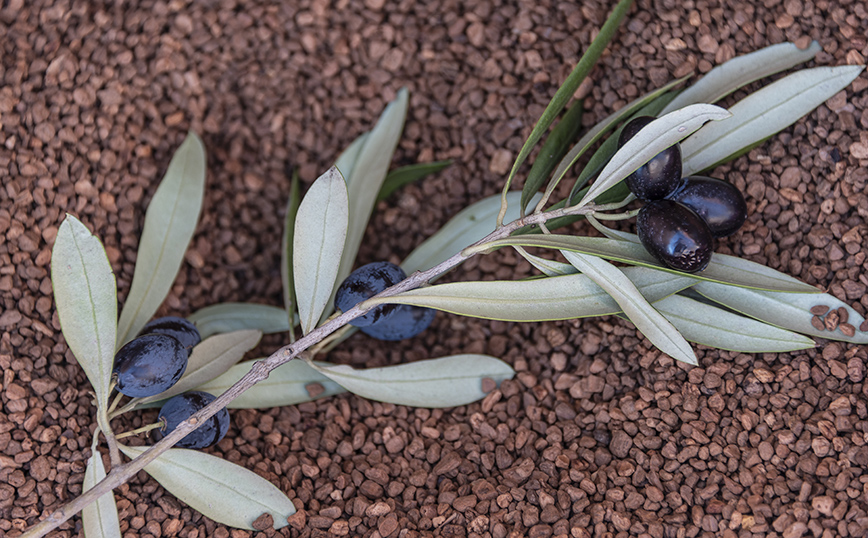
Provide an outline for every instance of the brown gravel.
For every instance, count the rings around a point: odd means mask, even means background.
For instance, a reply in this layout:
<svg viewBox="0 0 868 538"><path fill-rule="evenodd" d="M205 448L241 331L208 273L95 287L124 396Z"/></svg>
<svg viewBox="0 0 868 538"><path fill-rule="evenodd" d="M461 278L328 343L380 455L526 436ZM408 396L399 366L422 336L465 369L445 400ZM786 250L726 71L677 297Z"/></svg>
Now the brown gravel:
<svg viewBox="0 0 868 538"><path fill-rule="evenodd" d="M0 536L11 536L80 493L94 423L86 379L65 345L53 307L49 274L50 249L65 211L78 215L104 241L124 299L129 287L145 207L169 158L189 128L201 132L210 156L204 218L163 311L181 315L223 300L280 304L279 240L291 166L308 185L376 116L402 85L411 89L410 114L395 164L450 158L455 164L422 184L407 187L379 206L359 261L399 260L463 206L498 191L504 174L551 95L595 34L611 6L603 2L422 2L346 1L242 2L9 0L0 4L0 330ZM865 347L818 341L818 348L796 353L750 355L698 348L699 367L681 366L653 349L629 324L613 318L520 325L440 315L432 329L413 341L385 345L357 335L327 356L330 361L375 366L462 352L492 353L513 364L519 375L492 391L483 402L448 410L410 409L345 395L291 408L233 412L230 433L212 452L256 471L286 492L300 509L284 530L249 533L218 526L174 499L144 473L115 491L124 537L362 536L375 537L451 536L854 537L868 534L868 391ZM868 306L865 241L868 210L868 75L863 73L850 87L769 142L716 172L745 191L751 215L741 232L719 244L717 250L747 257L822 287L864 315ZM690 71L702 73L726 59L774 43L820 41L816 65L864 64L868 53L868 12L856 0L683 2L641 0L581 94L589 126L638 95ZM470 261L454 278L513 278L530 274L529 265L506 252ZM79 518L73 518L55 536L82 536ZM135 416L117 426L138 427L151 417ZM272 336L262 352L281 343Z"/></svg>

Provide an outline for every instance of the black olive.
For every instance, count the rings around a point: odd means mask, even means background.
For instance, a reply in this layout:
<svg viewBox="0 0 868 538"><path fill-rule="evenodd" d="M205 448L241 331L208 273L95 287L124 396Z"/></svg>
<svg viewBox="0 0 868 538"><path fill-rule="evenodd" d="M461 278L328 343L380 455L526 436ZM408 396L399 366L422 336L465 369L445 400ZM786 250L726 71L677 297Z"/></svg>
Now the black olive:
<svg viewBox="0 0 868 538"><path fill-rule="evenodd" d="M208 393L200 391L189 391L172 397L164 404L159 413L159 419L165 422L165 426L154 431L154 437L157 442L176 428L182 422L214 401L216 397ZM222 408L205 423L184 437L175 446L179 448L200 449L210 446L218 442L224 437L228 430L230 418L226 408Z"/></svg>
<svg viewBox="0 0 868 538"><path fill-rule="evenodd" d="M678 202L690 208L706 221L714 237L724 237L735 233L745 222L747 215L747 208L745 200L741 193L734 185L719 179L701 176L691 176L684 178L682 185L667 198Z"/></svg>
<svg viewBox="0 0 868 538"><path fill-rule="evenodd" d="M680 146L676 144L660 152L645 164L625 178L625 182L632 193L642 201L649 201L663 199L675 190L681 182L682 163ZM650 116L639 116L627 123L622 130L619 139L619 149L623 145L643 128L656 118Z"/></svg>
<svg viewBox="0 0 868 538"><path fill-rule="evenodd" d="M659 200L648 203L640 210L637 220L637 233L643 245L652 256L663 264L673 269L690 273L694 273L705 269L710 261L713 250L713 236L705 221L696 213L687 207L671 200Z"/></svg>
<svg viewBox="0 0 868 538"><path fill-rule="evenodd" d="M133 339L122 347L115 356L113 373L117 380L116 386L118 391L130 397L148 397L164 392L173 386L182 376L187 366L188 354L179 340L171 336L163 334L146 334Z"/></svg>
<svg viewBox="0 0 868 538"><path fill-rule="evenodd" d="M155 319L147 323L140 332L139 335L148 334L165 334L174 337L179 340L189 355L197 344L201 342L201 336L196 326L191 322L184 318L172 316L168 316Z"/></svg>

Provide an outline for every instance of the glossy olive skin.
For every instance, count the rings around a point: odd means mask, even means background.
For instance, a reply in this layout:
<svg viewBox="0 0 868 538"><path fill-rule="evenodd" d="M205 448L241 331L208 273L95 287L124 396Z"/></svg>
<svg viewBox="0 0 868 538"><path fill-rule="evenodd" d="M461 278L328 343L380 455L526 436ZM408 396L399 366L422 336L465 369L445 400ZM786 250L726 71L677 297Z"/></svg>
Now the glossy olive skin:
<svg viewBox="0 0 868 538"><path fill-rule="evenodd" d="M353 320L349 323L360 328L363 332L377 339L395 341L413 337L425 330L434 319L436 312L430 309L407 305L388 304L376 307L366 314ZM335 307L342 311L347 311L358 303L375 295L405 279L406 275L400 267L389 262L375 262L361 267L352 272L339 287L335 296Z"/></svg>
<svg viewBox="0 0 868 538"><path fill-rule="evenodd" d="M714 237L726 237L736 232L745 222L747 215L747 206L743 195L734 185L719 179L701 176L690 176L685 178L679 188L667 198L678 202L690 208L706 221Z"/></svg>
<svg viewBox="0 0 868 538"><path fill-rule="evenodd" d="M687 207L671 200L659 200L650 202L641 208L637 220L637 233L643 245L650 254L661 263L673 269L689 273L696 273L706 268L712 256L714 239L705 221L693 211Z"/></svg>
<svg viewBox="0 0 868 538"><path fill-rule="evenodd" d="M201 336L196 326L191 322L184 318L172 316L168 316L155 319L147 323L140 332L139 335L148 334L166 334L174 337L179 340L189 355L197 344L201 342Z"/></svg>
<svg viewBox="0 0 868 538"><path fill-rule="evenodd" d="M171 336L163 334L145 334L134 339L123 346L116 354L114 363L113 374L116 378L118 391L130 397L146 397L156 395L172 387L181 377L186 369L188 357L187 352L179 340Z"/></svg>
<svg viewBox="0 0 868 538"><path fill-rule="evenodd" d="M208 393L200 391L190 391L174 396L164 404L159 413L159 419L164 422L164 426L155 430L153 436L157 442L176 428L182 422L214 401L216 397ZM230 418L227 409L223 408L195 430L184 437L175 446L179 448L198 449L205 448L217 443L224 437L228 430Z"/></svg>
<svg viewBox="0 0 868 538"><path fill-rule="evenodd" d="M679 185L681 181L682 163L680 146L675 144L655 156L645 164L629 175L625 180L626 185L635 196L644 202L663 199L674 191ZM619 139L619 149L643 128L656 118L649 116L639 116L627 123L622 130Z"/></svg>

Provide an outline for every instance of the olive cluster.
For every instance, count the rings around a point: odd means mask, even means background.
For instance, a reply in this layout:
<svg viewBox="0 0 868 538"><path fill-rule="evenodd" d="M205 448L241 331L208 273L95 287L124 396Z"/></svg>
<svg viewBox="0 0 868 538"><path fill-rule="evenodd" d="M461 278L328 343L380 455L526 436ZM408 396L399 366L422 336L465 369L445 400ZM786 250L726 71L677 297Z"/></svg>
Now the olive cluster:
<svg viewBox="0 0 868 538"><path fill-rule="evenodd" d="M640 210L637 221L637 233L643 245L652 256L666 266L683 272L694 273L705 269L710 261L713 250L714 238L727 236L736 232L746 220L747 209L744 197L736 187L723 180L700 176L682 177L682 162L679 144L675 144L655 156L625 179L627 186L635 196L646 203ZM639 116L626 124L619 138L619 148L656 118L650 116Z"/></svg>
<svg viewBox="0 0 868 538"><path fill-rule="evenodd" d="M147 323L137 337L121 347L114 359L113 376L115 386L120 393L135 398L144 398L161 394L175 385L185 372L192 349L201 341L201 335L194 324L181 317L162 317ZM175 396L165 402L158 415L163 426L154 431L155 440L159 440L196 412L200 410L216 399L213 395L197 391L191 391ZM178 442L176 447L198 449L207 447L219 441L227 433L229 422L228 412L224 407L204 424Z"/></svg>
<svg viewBox="0 0 868 538"><path fill-rule="evenodd" d="M436 311L428 308L399 304L388 304L375 307L365 314L352 320L350 324L357 327L366 334L379 340L396 341L413 337L425 330L433 321ZM375 262L360 267L351 273L337 289L335 297L335 308L345 312L360 302L365 300L404 280L406 276L405 272L398 266L389 262Z"/></svg>

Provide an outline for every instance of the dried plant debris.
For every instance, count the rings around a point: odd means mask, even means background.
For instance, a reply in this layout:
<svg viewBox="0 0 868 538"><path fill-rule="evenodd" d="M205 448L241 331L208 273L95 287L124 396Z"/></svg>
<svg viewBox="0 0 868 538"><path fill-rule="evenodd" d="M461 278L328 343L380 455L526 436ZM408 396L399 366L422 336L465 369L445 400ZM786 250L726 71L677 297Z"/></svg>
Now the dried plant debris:
<svg viewBox="0 0 868 538"><path fill-rule="evenodd" d="M392 165L452 159L451 167L380 202L361 243L358 262L399 261L468 204L498 193L514 159L554 91L604 23L611 4L534 2L344 3L339 10L320 2L125 3L122 10L109 4L12 1L0 6L2 85L0 96L0 368L0 533L12 537L82 492L95 422L89 382L64 341L52 298L51 248L69 211L104 243L121 298L129 296L144 215L166 164L191 130L200 133L208 153L208 176L199 225L158 315L177 315L225 301L283 304L279 259L292 166L306 189L406 86L412 90L406 123ZM496 387L482 378L483 401L446 409L417 409L341 394L295 406L234 410L228 435L207 452L250 470L288 496L297 510L280 530L260 530L284 524L260 508L249 532L220 525L168 494L145 472L115 491L120 529L125 537L356 536L619 536L862 536L868 531L866 346L818 339L816 349L754 355L695 346L699 366L690 368L661 354L627 322L611 317L523 324L443 315L414 341L337 346L328 360L357 368L376 368L461 353L497 356L517 372ZM749 217L737 235L718 241L716 251L761 263L827 291L863 318L867 310L868 76L864 75L768 143L715 170L745 194ZM582 123L589 127L643 94L691 72L702 74L732 57L788 40L806 49L816 39L821 49L811 66L864 64L868 55L868 14L858 1L726 2L713 6L643 1L630 11L610 47L576 95L583 98ZM461 280L508 280L535 274L514 250L504 249L463 265ZM802 311L818 331L868 333L868 322L806 305ZM336 394L330 380L308 373L297 390L306 395ZM154 422L155 410L117 418L112 424L127 431ZM83 537L80 519L63 524L56 536ZM284 337L267 336L258 353L275 350ZM725 108L747 94L742 89L720 103Z"/></svg>

